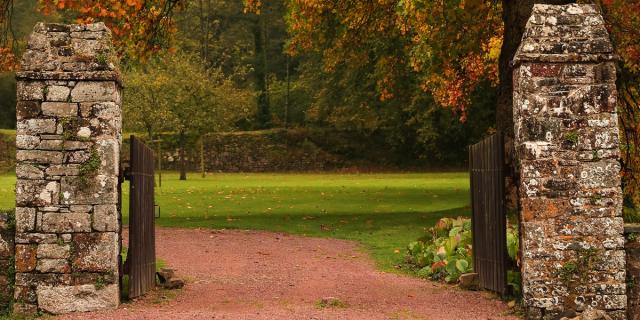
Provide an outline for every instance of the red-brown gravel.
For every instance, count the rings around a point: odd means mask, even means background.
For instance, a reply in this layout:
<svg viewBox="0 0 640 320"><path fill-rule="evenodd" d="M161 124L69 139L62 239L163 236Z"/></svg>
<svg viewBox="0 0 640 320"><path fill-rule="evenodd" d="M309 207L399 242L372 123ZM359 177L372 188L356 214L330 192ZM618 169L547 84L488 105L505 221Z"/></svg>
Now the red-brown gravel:
<svg viewBox="0 0 640 320"><path fill-rule="evenodd" d="M332 239L313 238L259 231L225 231L172 229L160 228L157 232L157 255L187 281L186 287L180 291L168 292L157 291L142 300L126 304L113 311L62 316L61 319L172 319L419 319L518 319L507 315L508 309L504 303L491 298L488 293L463 291L453 287L406 276L378 271L372 261L355 242ZM324 297L335 297L346 305L339 307L319 307L318 302Z"/></svg>

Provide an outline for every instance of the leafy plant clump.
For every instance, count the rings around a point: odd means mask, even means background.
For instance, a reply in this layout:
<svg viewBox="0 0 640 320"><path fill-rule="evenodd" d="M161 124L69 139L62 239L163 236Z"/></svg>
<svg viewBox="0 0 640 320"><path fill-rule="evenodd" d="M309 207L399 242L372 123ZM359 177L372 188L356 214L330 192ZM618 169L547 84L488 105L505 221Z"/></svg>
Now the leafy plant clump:
<svg viewBox="0 0 640 320"><path fill-rule="evenodd" d="M417 274L421 277L436 280L441 280L451 283L456 282L462 274L472 272L473 268L472 241L472 230L470 218L459 217L454 219L450 218L441 218L434 227L429 228L427 236L409 244L408 249L407 262L415 268ZM514 261L518 260L519 238L516 228L507 228L507 250L509 257ZM515 291L520 291L519 275L516 271L508 276L508 281Z"/></svg>
<svg viewBox="0 0 640 320"><path fill-rule="evenodd" d="M576 132L572 131L565 134L564 137L565 140L568 144L575 145L578 143L578 135Z"/></svg>
<svg viewBox="0 0 640 320"><path fill-rule="evenodd" d="M106 54L102 53L96 55L96 61L99 65L104 66L106 66L108 62L108 58Z"/></svg>
<svg viewBox="0 0 640 320"><path fill-rule="evenodd" d="M429 229L429 235L409 244L408 251L407 262L415 267L419 276L435 280L443 280L447 282L456 282L461 274L469 272L473 269L472 242L471 223L470 219L460 217L455 219L449 218L443 218L438 221L435 226Z"/></svg>
<svg viewBox="0 0 640 320"><path fill-rule="evenodd" d="M92 177L96 175L99 169L101 164L101 160L97 150L95 146L90 149L90 154L88 159L82 163L79 169L79 182L81 186L86 187L88 183L90 177Z"/></svg>

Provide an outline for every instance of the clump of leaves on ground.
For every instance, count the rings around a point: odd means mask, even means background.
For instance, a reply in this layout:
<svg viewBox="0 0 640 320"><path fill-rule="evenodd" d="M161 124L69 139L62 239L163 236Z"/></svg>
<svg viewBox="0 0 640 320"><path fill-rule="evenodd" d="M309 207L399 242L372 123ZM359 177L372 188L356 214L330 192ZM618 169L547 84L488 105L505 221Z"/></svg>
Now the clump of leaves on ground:
<svg viewBox="0 0 640 320"><path fill-rule="evenodd" d="M457 218L442 218L432 227L428 229L427 235L408 245L407 263L413 267L418 275L428 279L452 283L457 282L460 276L473 270L472 237L471 219L459 217ZM509 257L515 262L518 256L519 242L517 228L507 227L507 249ZM517 274L510 272L507 279L517 292L520 287Z"/></svg>
<svg viewBox="0 0 640 320"><path fill-rule="evenodd" d="M470 219L459 217L454 219L450 218L443 218L438 221L434 227L429 228L428 235L415 242L409 243L408 250L407 262L415 267L419 276L436 280L443 280L447 282L456 282L461 274L469 272L473 269L472 244L471 222Z"/></svg>

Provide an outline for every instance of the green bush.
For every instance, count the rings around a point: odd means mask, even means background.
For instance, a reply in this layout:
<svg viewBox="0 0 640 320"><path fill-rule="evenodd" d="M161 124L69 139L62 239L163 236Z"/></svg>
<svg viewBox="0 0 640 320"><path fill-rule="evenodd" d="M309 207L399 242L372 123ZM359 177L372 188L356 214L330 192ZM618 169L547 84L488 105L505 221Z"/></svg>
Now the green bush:
<svg viewBox="0 0 640 320"><path fill-rule="evenodd" d="M472 272L473 268L472 241L472 230L470 218L459 217L454 219L450 218L441 218L434 227L429 228L428 235L408 245L407 262L415 268L417 274L421 277L436 280L441 280L451 283L456 282L462 273ZM507 249L509 257L515 262L518 258L519 238L516 227L507 227ZM514 290L515 295L519 293L520 284L518 272L510 272L507 280Z"/></svg>
<svg viewBox="0 0 640 320"><path fill-rule="evenodd" d="M438 221L436 225L429 229L429 235L415 242L409 243L408 250L407 262L416 267L419 276L436 280L443 280L447 282L456 282L461 274L473 271L472 242L471 223L470 219L460 217L455 219L449 218L444 218Z"/></svg>

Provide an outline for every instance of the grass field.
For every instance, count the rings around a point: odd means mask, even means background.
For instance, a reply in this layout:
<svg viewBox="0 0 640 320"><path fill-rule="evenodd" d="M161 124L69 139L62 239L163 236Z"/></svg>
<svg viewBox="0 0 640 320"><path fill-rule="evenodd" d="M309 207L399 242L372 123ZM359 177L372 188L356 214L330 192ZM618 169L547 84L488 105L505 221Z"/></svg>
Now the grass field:
<svg viewBox="0 0 640 320"><path fill-rule="evenodd" d="M191 174L188 181L179 181L176 173L163 174L163 187L157 189L156 196L161 209L161 216L157 221L160 226L253 229L280 231L304 235L356 240L362 243L383 270L393 270L393 265L401 261L405 246L423 234L424 228L432 225L442 216L468 215L468 177L466 173L347 174L212 174L203 179L195 174ZM13 190L14 178L10 176L0 176L0 207L13 207ZM128 186L123 186L125 193L123 200L127 199ZM128 208L125 200L124 208L125 222Z"/></svg>

